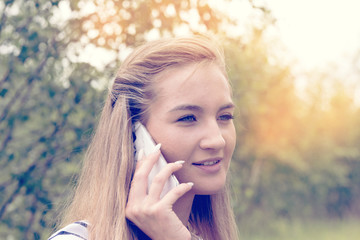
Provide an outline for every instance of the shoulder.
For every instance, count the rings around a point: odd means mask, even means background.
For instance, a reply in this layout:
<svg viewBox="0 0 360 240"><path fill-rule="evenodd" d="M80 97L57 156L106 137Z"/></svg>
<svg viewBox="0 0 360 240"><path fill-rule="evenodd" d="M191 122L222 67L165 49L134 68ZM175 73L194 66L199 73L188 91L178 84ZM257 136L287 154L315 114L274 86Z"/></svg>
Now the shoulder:
<svg viewBox="0 0 360 240"><path fill-rule="evenodd" d="M88 229L87 231L88 223L85 221L79 221L68 225L54 233L48 240L87 240L88 238Z"/></svg>

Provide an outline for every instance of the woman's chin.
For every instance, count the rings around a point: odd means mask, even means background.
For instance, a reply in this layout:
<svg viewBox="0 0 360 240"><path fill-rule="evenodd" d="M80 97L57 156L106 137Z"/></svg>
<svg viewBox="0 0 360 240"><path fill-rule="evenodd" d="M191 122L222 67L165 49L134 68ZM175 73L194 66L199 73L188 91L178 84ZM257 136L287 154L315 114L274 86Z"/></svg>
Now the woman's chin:
<svg viewBox="0 0 360 240"><path fill-rule="evenodd" d="M225 183L226 182L220 182L222 183L212 184L214 183L203 185L204 184L196 186L196 182L194 185L192 190L190 191L192 192L196 195L211 195L216 194L220 192L224 189Z"/></svg>

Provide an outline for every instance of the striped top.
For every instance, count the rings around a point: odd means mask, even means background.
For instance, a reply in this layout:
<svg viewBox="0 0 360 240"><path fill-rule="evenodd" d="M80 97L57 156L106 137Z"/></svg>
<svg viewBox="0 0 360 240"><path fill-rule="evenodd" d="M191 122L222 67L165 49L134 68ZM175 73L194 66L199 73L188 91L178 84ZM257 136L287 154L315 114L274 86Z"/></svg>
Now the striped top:
<svg viewBox="0 0 360 240"><path fill-rule="evenodd" d="M88 240L88 232L87 228L88 224L86 221L79 221L71 224L70 224L54 233L48 240Z"/></svg>
<svg viewBox="0 0 360 240"><path fill-rule="evenodd" d="M54 233L48 240L88 240L88 232L87 228L88 224L86 221L79 221L71 224L70 224ZM198 236L193 233L191 233L191 239L194 240L202 240L204 239Z"/></svg>

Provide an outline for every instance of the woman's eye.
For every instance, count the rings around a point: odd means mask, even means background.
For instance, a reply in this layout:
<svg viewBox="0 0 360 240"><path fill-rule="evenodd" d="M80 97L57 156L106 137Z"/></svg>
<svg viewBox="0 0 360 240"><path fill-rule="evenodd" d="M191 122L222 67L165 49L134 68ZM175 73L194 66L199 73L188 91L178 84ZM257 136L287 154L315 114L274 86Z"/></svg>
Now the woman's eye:
<svg viewBox="0 0 360 240"><path fill-rule="evenodd" d="M196 121L196 117L193 115L187 115L185 116L184 116L178 119L177 121L180 122L192 122Z"/></svg>
<svg viewBox="0 0 360 240"><path fill-rule="evenodd" d="M219 118L219 120L224 121L226 121L234 119L234 116L231 114L223 114L225 115L221 115Z"/></svg>

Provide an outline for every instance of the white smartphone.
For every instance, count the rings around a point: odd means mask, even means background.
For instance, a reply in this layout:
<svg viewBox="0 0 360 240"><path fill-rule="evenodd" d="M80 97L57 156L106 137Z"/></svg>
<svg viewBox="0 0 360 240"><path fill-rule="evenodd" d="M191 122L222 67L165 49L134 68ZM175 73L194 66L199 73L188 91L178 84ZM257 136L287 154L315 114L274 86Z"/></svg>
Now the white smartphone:
<svg viewBox="0 0 360 240"><path fill-rule="evenodd" d="M153 152L156 145L150 134L147 130L144 125L143 126L140 122L136 122L134 128L135 126L135 133L136 137L135 142L136 153L135 156L135 160L138 161L138 154L141 148L142 149L143 149L145 157ZM159 173L162 168L166 166L167 163L165 159L162 154L161 154L158 161L156 162L148 176L148 191L152 183L153 178ZM169 178L165 184L162 192L160 197L162 198L165 194L178 185L179 185L179 183L175 176L172 174Z"/></svg>

